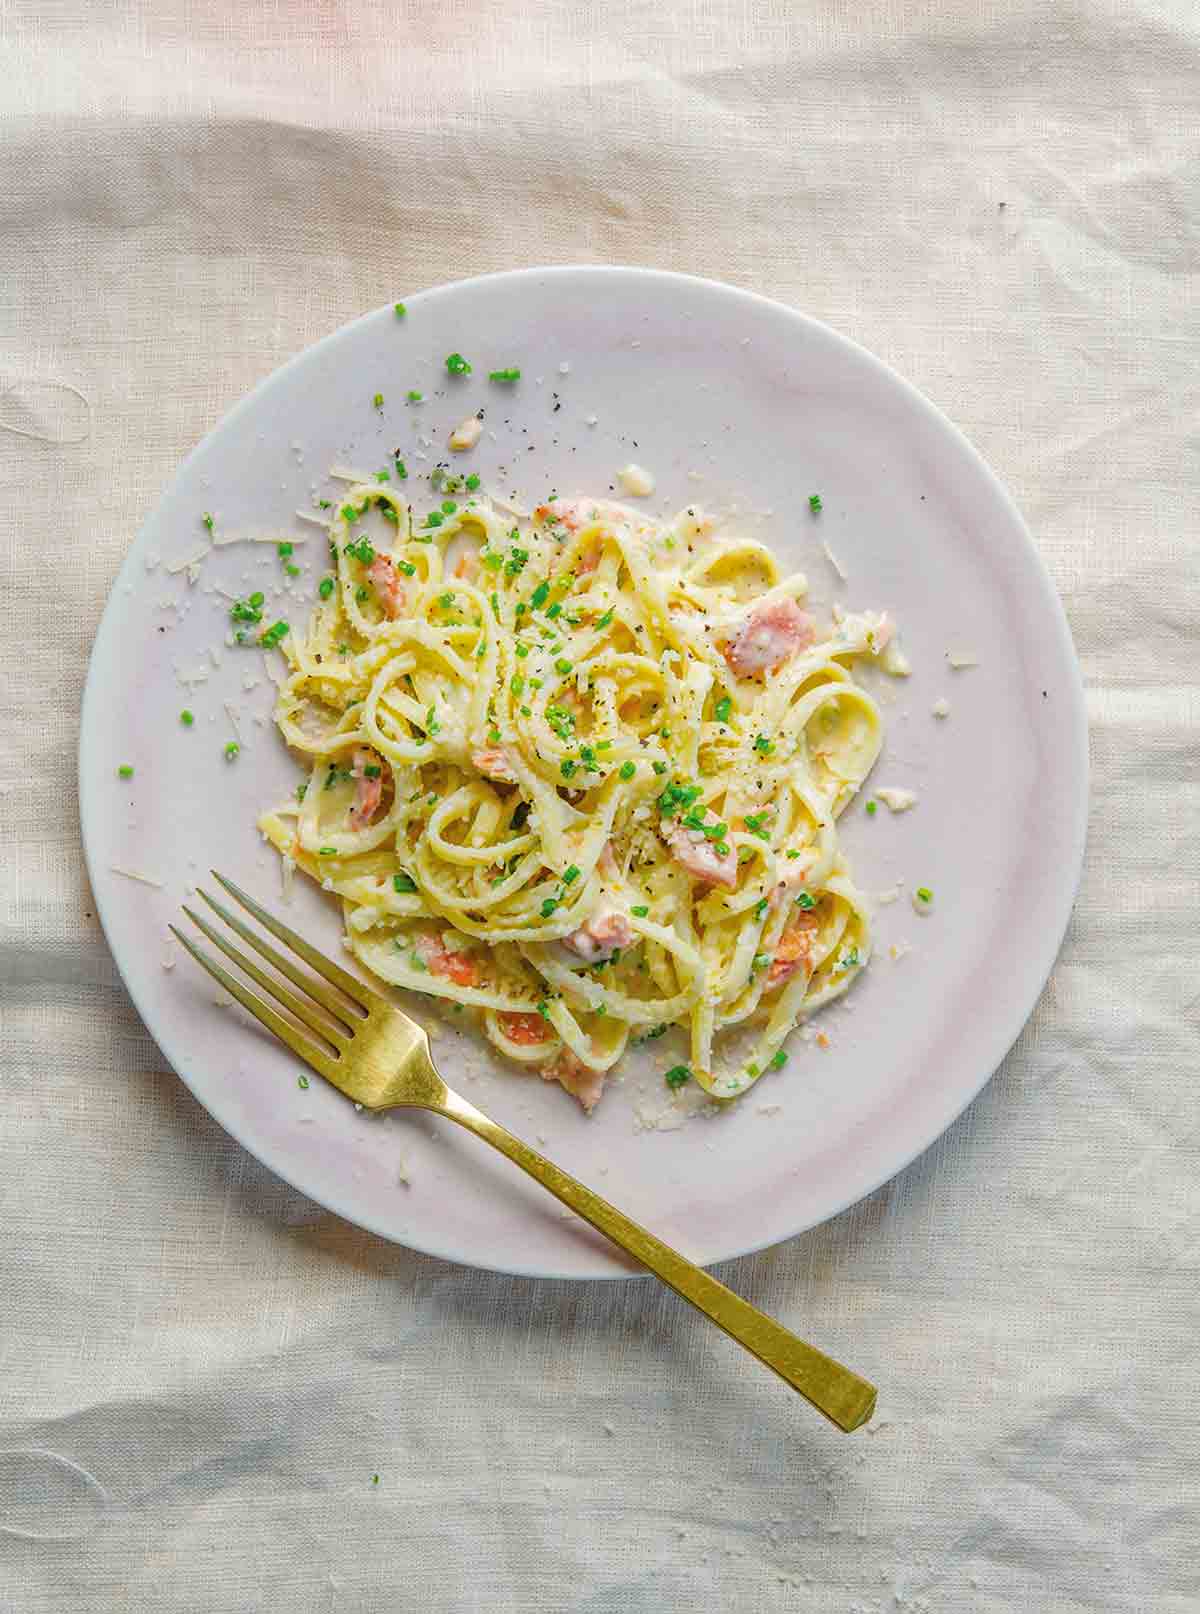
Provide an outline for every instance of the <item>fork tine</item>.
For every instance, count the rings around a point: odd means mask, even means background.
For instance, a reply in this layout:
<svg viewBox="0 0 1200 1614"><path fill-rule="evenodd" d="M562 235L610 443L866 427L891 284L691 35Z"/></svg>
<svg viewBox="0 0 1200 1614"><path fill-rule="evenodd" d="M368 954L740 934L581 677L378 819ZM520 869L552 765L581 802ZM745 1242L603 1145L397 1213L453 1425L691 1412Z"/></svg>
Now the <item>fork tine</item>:
<svg viewBox="0 0 1200 1614"><path fill-rule="evenodd" d="M213 911L233 930L271 964L351 1031L361 1024L361 1017L346 1003L341 995L308 973L299 969L292 961L264 940L234 913L201 888L198 893Z"/></svg>
<svg viewBox="0 0 1200 1614"><path fill-rule="evenodd" d="M302 1023L337 1049L342 1050L348 1045L350 1039L341 1026L333 1027L305 1000L263 970L199 915L185 904L182 909L202 933L266 992L280 1002Z"/></svg>
<svg viewBox="0 0 1200 1614"><path fill-rule="evenodd" d="M265 1025L282 1041L321 1075L337 1085L335 1070L336 1061L312 1039L293 1025L268 1004L246 988L221 965L211 958L174 925L168 925L170 930L193 958L255 1018Z"/></svg>
<svg viewBox="0 0 1200 1614"><path fill-rule="evenodd" d="M388 1007L387 1001L306 941L297 933L267 912L256 901L216 870L212 870L213 875L227 892L236 900L272 934L299 955L313 970L338 987L361 1006L368 1009Z"/></svg>

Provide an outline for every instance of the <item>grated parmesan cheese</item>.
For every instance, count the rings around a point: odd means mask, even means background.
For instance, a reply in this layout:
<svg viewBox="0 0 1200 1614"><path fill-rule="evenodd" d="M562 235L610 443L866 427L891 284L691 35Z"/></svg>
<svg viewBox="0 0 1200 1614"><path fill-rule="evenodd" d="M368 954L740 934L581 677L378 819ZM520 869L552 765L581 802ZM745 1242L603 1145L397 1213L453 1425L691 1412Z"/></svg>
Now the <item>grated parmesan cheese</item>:
<svg viewBox="0 0 1200 1614"><path fill-rule="evenodd" d="M617 471L617 479L623 492L632 497L646 497L654 493L656 484L653 474L632 462Z"/></svg>
<svg viewBox="0 0 1200 1614"><path fill-rule="evenodd" d="M883 787L875 790L874 794L894 813L901 813L910 809L919 799L917 793L909 789L898 787Z"/></svg>
<svg viewBox="0 0 1200 1614"><path fill-rule="evenodd" d="M135 882L157 889L163 889L163 882L138 871L121 867L116 865L109 865L110 872Z"/></svg>
<svg viewBox="0 0 1200 1614"><path fill-rule="evenodd" d="M824 555L839 578L844 582L848 580L848 575L842 565L829 546L827 542L823 541L822 548Z"/></svg>

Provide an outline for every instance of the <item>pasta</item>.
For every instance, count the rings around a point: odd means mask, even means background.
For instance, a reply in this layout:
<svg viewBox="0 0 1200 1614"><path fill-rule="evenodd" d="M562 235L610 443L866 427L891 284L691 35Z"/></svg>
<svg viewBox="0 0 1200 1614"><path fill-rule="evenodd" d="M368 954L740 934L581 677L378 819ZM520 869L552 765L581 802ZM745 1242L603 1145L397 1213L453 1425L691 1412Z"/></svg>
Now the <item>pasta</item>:
<svg viewBox="0 0 1200 1614"><path fill-rule="evenodd" d="M734 1099L786 1059L784 1041L797 1024L847 990L870 959L870 920L838 846L836 822L876 761L883 735L878 707L852 675L856 659L898 655L887 615L839 613L823 634L804 610L805 578L781 575L773 554L757 542L720 534L695 506L664 525L607 500L552 498L528 517L477 494L416 517L394 484L357 482L330 520L331 568L306 631L282 640L289 671L279 691L275 721L310 773L293 801L263 815L259 826L285 859L341 898L348 947L380 979L463 1005L507 1058L565 1086L589 1110L628 1045L679 1025L690 1033L690 1066L678 1068L716 1099Z"/></svg>

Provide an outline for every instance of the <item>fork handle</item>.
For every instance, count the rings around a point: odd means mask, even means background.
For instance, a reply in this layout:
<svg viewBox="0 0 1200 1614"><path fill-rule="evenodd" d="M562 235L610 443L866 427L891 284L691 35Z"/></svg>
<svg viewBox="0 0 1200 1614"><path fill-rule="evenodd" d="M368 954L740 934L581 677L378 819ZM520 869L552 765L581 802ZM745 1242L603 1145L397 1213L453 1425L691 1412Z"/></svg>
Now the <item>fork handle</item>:
<svg viewBox="0 0 1200 1614"><path fill-rule="evenodd" d="M716 1280L452 1091L446 1090L443 1102L431 1107L498 1149L569 1208L626 1251L788 1383L842 1430L849 1432L868 1422L876 1406L876 1389L870 1383L810 1345Z"/></svg>

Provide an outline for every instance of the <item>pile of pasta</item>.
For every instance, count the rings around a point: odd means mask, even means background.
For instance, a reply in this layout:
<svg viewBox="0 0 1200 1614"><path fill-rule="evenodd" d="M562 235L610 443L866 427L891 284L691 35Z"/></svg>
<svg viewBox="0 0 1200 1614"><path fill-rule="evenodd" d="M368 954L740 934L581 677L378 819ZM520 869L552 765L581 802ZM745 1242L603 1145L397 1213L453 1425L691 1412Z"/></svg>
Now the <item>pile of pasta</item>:
<svg viewBox="0 0 1200 1614"><path fill-rule="evenodd" d="M802 608L808 585L757 542L720 534L697 507L660 523L606 500L552 499L528 516L482 496L444 500L426 515L415 514L396 485L353 484L329 520L330 568L307 627L282 641L289 671L277 697L277 726L309 772L293 800L263 815L259 826L285 859L341 899L349 947L383 981L462 1004L507 1058L562 1083L590 1109L627 1046L679 1025L689 1032L691 1076L715 1099L734 1099L787 1058L783 1043L798 1023L848 990L870 960L870 920L839 849L836 822L875 762L883 736L878 706L852 676L856 660L897 655L887 615L839 613L821 630Z"/></svg>

